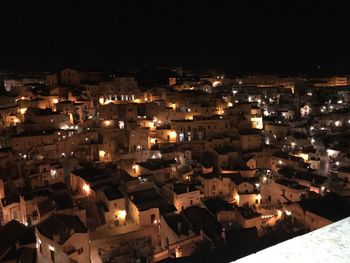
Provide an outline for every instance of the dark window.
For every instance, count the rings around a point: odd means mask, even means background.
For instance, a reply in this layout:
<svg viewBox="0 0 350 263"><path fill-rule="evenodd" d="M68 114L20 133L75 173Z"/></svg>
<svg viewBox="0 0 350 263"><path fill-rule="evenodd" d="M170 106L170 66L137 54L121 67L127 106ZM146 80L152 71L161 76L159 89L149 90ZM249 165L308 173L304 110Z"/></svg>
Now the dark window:
<svg viewBox="0 0 350 263"><path fill-rule="evenodd" d="M151 223L154 223L155 219L155 214L151 214Z"/></svg>
<svg viewBox="0 0 350 263"><path fill-rule="evenodd" d="M79 255L83 253L83 247L79 248L81 249L77 249L79 250L77 251Z"/></svg>
<svg viewBox="0 0 350 263"><path fill-rule="evenodd" d="M166 239L166 245L169 246L169 240L167 236Z"/></svg>
<svg viewBox="0 0 350 263"><path fill-rule="evenodd" d="M52 250L50 250L50 255L52 263L53 262L55 262L55 252Z"/></svg>

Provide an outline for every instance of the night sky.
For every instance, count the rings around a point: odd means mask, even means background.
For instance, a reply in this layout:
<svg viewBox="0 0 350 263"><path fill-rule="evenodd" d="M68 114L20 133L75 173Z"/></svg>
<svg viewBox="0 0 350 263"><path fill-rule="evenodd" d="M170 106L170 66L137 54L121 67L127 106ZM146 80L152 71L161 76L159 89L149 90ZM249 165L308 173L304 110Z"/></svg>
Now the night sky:
<svg viewBox="0 0 350 263"><path fill-rule="evenodd" d="M178 65L186 67L218 68L234 72L279 73L305 73L324 72L345 73L350 72L350 9L336 1L250 1L202 1L131 0L123 1L57 1L1 0L0 5L0 69L47 70L57 69L64 66L76 66L97 69L109 69L122 66L140 66L146 63L156 66Z"/></svg>

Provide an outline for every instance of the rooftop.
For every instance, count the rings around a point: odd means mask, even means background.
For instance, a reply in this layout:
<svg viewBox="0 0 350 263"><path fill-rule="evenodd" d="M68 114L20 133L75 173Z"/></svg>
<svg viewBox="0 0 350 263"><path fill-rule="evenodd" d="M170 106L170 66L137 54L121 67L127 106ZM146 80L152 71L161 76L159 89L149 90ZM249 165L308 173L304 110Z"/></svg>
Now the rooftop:
<svg viewBox="0 0 350 263"><path fill-rule="evenodd" d="M255 211L251 208L246 206L240 206L242 207L238 207L237 209L242 216L247 219L251 219L253 218L260 217L261 214Z"/></svg>
<svg viewBox="0 0 350 263"><path fill-rule="evenodd" d="M170 213L166 215L165 214L164 218L169 227L174 231L176 235L180 236L181 235L189 235L189 230L190 228L188 224L182 215L175 213Z"/></svg>
<svg viewBox="0 0 350 263"><path fill-rule="evenodd" d="M109 175L105 169L94 167L86 167L76 170L72 171L73 174L80 177L86 181L92 183L90 182L95 182L100 180L109 178Z"/></svg>
<svg viewBox="0 0 350 263"><path fill-rule="evenodd" d="M16 248L15 243L19 241L19 245L23 246L24 245L35 244L36 240L34 230L33 228L27 227L14 219L3 226L0 227L0 261L2 262L7 261L5 262L10 262L10 258L11 259L17 262L16 259L20 256L20 252Z"/></svg>
<svg viewBox="0 0 350 263"><path fill-rule="evenodd" d="M153 159L155 160L152 159L145 162L138 163L138 165L147 169L153 171L161 169L170 167L171 164L176 164L176 160L172 159L174 160Z"/></svg>
<svg viewBox="0 0 350 263"><path fill-rule="evenodd" d="M279 180L275 180L275 183L286 186L293 189L298 190L307 190L308 188L308 187L301 185L296 182L290 181L283 179L277 179Z"/></svg>
<svg viewBox="0 0 350 263"><path fill-rule="evenodd" d="M329 220L333 222L343 219L350 216L350 202L347 198L331 193L333 194L328 194L319 198L305 200L298 202L301 207L304 210L320 216Z"/></svg>
<svg viewBox="0 0 350 263"><path fill-rule="evenodd" d="M240 130L239 133L241 135L257 135L261 134L261 130L259 129L243 129L245 130Z"/></svg>
<svg viewBox="0 0 350 263"><path fill-rule="evenodd" d="M152 188L143 190L140 191L130 192L129 195L130 200L138 207L138 209L142 211L147 210L153 208L158 208L162 210L168 210L168 209L172 210L170 205L165 198L162 197L155 188ZM174 211L176 210L174 206Z"/></svg>
<svg viewBox="0 0 350 263"><path fill-rule="evenodd" d="M173 186L173 190L177 195L182 194L187 192L200 191L196 188L195 184L191 183L174 183Z"/></svg>
<svg viewBox="0 0 350 263"><path fill-rule="evenodd" d="M208 199L204 201L204 203L208 209L210 211L214 214L221 211L233 211L235 210L234 207L224 200L222 199L215 198L213 199Z"/></svg>
<svg viewBox="0 0 350 263"><path fill-rule="evenodd" d="M111 187L108 187L104 189L103 190L104 193L108 199L109 200L114 200L124 198L124 197L118 188L114 186L109 186Z"/></svg>
<svg viewBox="0 0 350 263"><path fill-rule="evenodd" d="M55 214L46 219L38 224L37 228L41 234L53 241L54 235L58 235L59 239L59 244L63 244L75 233L87 233L87 230L82 222L78 216Z"/></svg>

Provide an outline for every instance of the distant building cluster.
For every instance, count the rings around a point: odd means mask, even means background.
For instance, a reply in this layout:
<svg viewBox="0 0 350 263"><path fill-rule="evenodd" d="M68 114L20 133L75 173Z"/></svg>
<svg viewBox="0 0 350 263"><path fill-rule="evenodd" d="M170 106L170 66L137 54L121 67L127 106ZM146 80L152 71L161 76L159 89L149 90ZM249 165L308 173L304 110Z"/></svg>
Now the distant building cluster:
<svg viewBox="0 0 350 263"><path fill-rule="evenodd" d="M1 73L0 88L0 262L170 262L173 257L192 262L203 244L210 244L209 250L225 247L229 251L254 244L268 244L269 237L277 231L287 237L320 228L350 216L350 88L346 75L327 78L309 78L302 76L231 76L214 72L203 74L171 67L167 85L141 86L134 74L90 71L67 68L54 73L19 74ZM230 260L237 259L241 254L228 255Z"/></svg>

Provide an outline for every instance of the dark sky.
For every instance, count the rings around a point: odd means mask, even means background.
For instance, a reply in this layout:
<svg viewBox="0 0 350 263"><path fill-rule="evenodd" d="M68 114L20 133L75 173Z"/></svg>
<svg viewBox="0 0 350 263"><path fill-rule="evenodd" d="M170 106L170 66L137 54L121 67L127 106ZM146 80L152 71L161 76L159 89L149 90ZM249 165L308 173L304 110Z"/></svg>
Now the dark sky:
<svg viewBox="0 0 350 263"><path fill-rule="evenodd" d="M155 65L182 65L186 67L216 67L239 72L263 72L267 73L314 72L319 65L323 71L338 72L350 72L350 9L336 1L273 1L263 0L257 1L241 0L213 1L169 0L81 1L75 0L65 1L45 0L41 1L27 0L0 0L0 68L19 69L53 69L68 65L96 68L111 68L121 66L137 66L146 62Z"/></svg>

